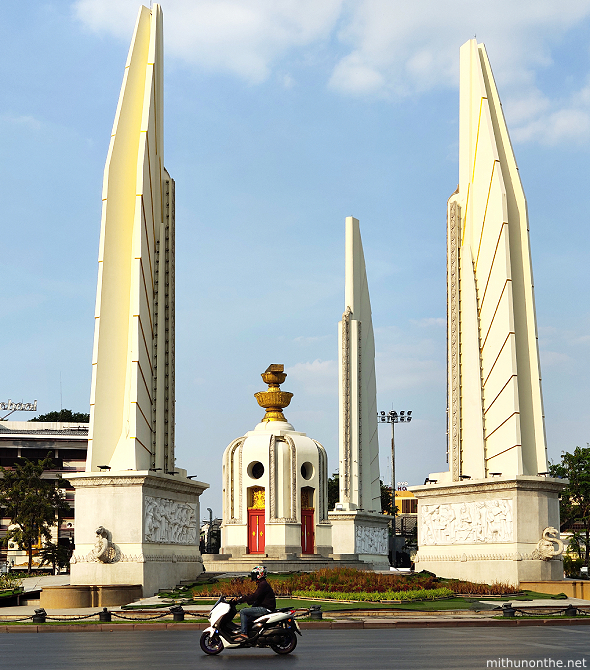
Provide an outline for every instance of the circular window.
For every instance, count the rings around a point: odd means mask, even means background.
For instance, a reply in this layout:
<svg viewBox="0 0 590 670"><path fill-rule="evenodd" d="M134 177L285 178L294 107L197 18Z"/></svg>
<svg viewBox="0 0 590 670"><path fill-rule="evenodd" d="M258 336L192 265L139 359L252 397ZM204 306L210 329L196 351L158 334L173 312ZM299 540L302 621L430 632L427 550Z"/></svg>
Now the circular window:
<svg viewBox="0 0 590 670"><path fill-rule="evenodd" d="M310 462L306 462L302 464L301 469L301 474L304 479L307 480L311 479L314 473L314 469L313 466Z"/></svg>
<svg viewBox="0 0 590 670"><path fill-rule="evenodd" d="M260 462L252 462L248 467L248 474L251 478L256 479L261 478L264 473L264 465Z"/></svg>

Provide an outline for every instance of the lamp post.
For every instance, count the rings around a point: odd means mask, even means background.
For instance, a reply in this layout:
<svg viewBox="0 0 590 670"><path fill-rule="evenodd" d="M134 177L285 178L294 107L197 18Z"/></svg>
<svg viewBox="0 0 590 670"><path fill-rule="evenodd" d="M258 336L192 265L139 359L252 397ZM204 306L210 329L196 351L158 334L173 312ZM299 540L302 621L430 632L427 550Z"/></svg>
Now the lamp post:
<svg viewBox="0 0 590 670"><path fill-rule="evenodd" d="M395 483L395 424L400 423L409 423L412 419L412 411L403 411L397 412L392 410L388 412L382 411L378 414L378 422L391 424L392 431L391 440L391 459L392 481L392 525L393 547L393 552L392 561L395 566L395 560L396 544L395 539L396 535L395 510L395 492L396 488Z"/></svg>

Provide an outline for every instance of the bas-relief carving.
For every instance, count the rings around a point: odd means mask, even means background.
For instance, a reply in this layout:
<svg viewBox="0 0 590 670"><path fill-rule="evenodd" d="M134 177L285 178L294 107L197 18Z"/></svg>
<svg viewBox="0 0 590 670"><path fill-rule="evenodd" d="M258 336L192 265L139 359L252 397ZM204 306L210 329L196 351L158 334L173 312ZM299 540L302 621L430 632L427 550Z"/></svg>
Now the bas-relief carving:
<svg viewBox="0 0 590 670"><path fill-rule="evenodd" d="M348 305L342 317L342 386L344 412L342 429L344 446L343 451L342 475L343 483L343 502L350 502L351 498L351 418L350 395L350 334L351 310Z"/></svg>
<svg viewBox="0 0 590 670"><path fill-rule="evenodd" d="M169 544L180 544L193 545L197 543L197 527L196 504L185 503L165 498L158 498L145 496L145 533L144 538L146 542Z"/></svg>
<svg viewBox="0 0 590 670"><path fill-rule="evenodd" d="M355 553L360 554L372 554L387 555L389 550L388 543L388 532L386 528L363 526L355 526Z"/></svg>
<svg viewBox="0 0 590 670"><path fill-rule="evenodd" d="M196 562L203 563L201 555L178 555L174 554L168 555L146 555L142 554L132 555L128 555L120 553L116 562L137 563L155 562L174 563L192 563ZM84 563L97 562L91 552L86 555L74 554L69 563Z"/></svg>
<svg viewBox="0 0 590 670"><path fill-rule="evenodd" d="M276 480L276 440L275 435L271 435L269 449L269 520L273 520L277 518Z"/></svg>
<svg viewBox="0 0 590 670"><path fill-rule="evenodd" d="M269 477L270 493L269 518L268 523L297 523L296 514L296 454L294 441L290 437L286 436L283 438L271 436L269 451L269 457L270 473ZM277 500L276 496L277 484L277 474L276 461L278 457L277 445L282 442L286 443L289 450L289 469L290 489L291 493L290 500L290 510L284 510L291 515L287 517L277 517Z"/></svg>
<svg viewBox="0 0 590 670"><path fill-rule="evenodd" d="M460 396L459 333L459 297L458 254L460 227L460 209L456 202L452 202L449 209L448 269L448 341L448 353L450 385L449 448L449 464L453 481L460 481L460 422L461 418L460 403Z"/></svg>
<svg viewBox="0 0 590 670"><path fill-rule="evenodd" d="M289 446L290 452L290 466L291 488L291 511L290 509L291 517L280 520L286 522L297 522L297 479L296 456L296 449L295 444L292 438L288 436L283 436Z"/></svg>
<svg viewBox="0 0 590 670"><path fill-rule="evenodd" d="M358 341L357 346L358 368L357 376L358 420L358 454L357 459L358 503L359 507L363 508L363 493L362 480L363 482L362 472L363 458L362 453L363 449L362 418L362 400L363 402L362 387L363 376L362 373L362 323L357 320L357 329Z"/></svg>
<svg viewBox="0 0 590 670"><path fill-rule="evenodd" d="M512 500L495 499L486 501L425 505L421 506L420 531L420 546L437 545L506 542L513 542L513 521Z"/></svg>
<svg viewBox="0 0 590 670"><path fill-rule="evenodd" d="M228 468L227 480L226 484L229 509L229 517L225 523L237 525L242 524L242 498L241 494L242 488L242 447L246 438L242 437L235 440L230 447L228 453L228 460L227 464ZM236 471L235 464L235 454L238 450L238 513L236 517L235 500L236 493L235 486L235 475Z"/></svg>
<svg viewBox="0 0 590 670"><path fill-rule="evenodd" d="M318 461L319 465L318 480L319 484L318 491L318 517L319 523L326 522L328 521L327 512L327 456L324 448L318 441L313 440L318 450Z"/></svg>

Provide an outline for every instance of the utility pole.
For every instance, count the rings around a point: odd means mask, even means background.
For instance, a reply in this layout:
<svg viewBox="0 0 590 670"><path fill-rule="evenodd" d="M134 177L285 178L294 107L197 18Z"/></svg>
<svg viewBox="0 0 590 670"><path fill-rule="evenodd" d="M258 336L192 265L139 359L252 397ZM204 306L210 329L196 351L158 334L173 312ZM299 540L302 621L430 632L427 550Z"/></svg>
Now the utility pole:
<svg viewBox="0 0 590 670"><path fill-rule="evenodd" d="M392 433L391 436L391 453L392 489L391 493L392 501L392 522L393 552L392 561L395 566L396 538L396 516L395 493L396 489L395 474L395 424L400 423L409 423L412 419L412 411L403 411L397 412L392 410L388 412L382 411L378 414L378 422L391 424Z"/></svg>

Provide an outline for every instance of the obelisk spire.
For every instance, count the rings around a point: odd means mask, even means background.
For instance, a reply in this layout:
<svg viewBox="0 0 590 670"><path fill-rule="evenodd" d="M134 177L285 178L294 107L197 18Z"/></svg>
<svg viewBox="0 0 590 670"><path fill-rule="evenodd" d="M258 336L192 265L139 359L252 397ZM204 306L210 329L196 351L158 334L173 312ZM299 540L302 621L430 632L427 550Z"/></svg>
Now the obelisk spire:
<svg viewBox="0 0 590 670"><path fill-rule="evenodd" d="M339 473L340 491L340 502L346 510L360 508L381 513L375 370L375 349L370 302L363 250L358 219L346 217L345 266L345 311L339 326L339 338L340 430L339 443L340 465Z"/></svg>

